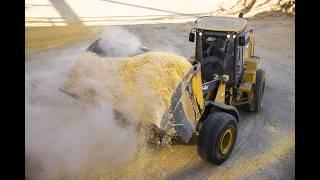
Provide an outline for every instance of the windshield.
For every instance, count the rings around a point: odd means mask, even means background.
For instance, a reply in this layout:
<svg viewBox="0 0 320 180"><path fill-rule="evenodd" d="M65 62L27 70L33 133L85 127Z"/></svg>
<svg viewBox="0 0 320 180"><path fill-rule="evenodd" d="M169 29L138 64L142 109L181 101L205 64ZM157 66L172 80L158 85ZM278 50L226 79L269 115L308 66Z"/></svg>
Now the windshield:
<svg viewBox="0 0 320 180"><path fill-rule="evenodd" d="M203 66L202 67L203 75L203 79L207 82L211 80L215 74L221 75L225 74L232 75L233 68L233 61L232 59L234 55L234 39L232 38L228 38L225 36L205 36L205 35L201 38L202 40L201 39L202 62Z"/></svg>
<svg viewBox="0 0 320 180"><path fill-rule="evenodd" d="M208 36L203 38L203 44L202 48L203 52L203 58L210 56L214 56L222 60L225 58L226 54L227 44L230 42L228 41L227 41L225 37L216 37Z"/></svg>

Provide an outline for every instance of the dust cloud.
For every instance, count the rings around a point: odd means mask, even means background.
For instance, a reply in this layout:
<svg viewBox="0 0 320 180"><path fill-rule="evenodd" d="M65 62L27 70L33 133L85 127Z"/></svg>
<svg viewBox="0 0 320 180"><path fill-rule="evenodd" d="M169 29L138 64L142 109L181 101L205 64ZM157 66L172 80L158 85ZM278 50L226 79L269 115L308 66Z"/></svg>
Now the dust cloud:
<svg viewBox="0 0 320 180"><path fill-rule="evenodd" d="M160 29L158 31L144 32L144 38L138 36L137 30L129 31L119 26L107 26L101 35L96 48L99 49L99 55L106 57L127 57L136 55L144 53L146 51L161 51L173 53L179 55L184 55L178 48L173 45L172 41L176 41L176 35L171 32L170 30L166 30Z"/></svg>
<svg viewBox="0 0 320 180"><path fill-rule="evenodd" d="M43 68L28 69L29 64L37 63L29 60L26 64L26 87L25 91L26 119L25 133L26 153L26 177L33 179L59 179L65 175L78 179L90 171L87 167L99 163L114 165L126 163L134 157L137 152L145 146L149 135L150 126L143 126L152 123L158 127L167 107L169 107L171 95L178 83L187 71L191 68L191 64L183 57L163 52L150 52L139 56L127 57L142 53L140 40L133 34L119 27L109 27L100 40L98 46L108 57L102 58L92 53L79 52L79 54L68 57L58 56ZM80 97L73 98L64 92L72 93ZM146 131L142 130L147 127Z"/></svg>
<svg viewBox="0 0 320 180"><path fill-rule="evenodd" d="M81 177L81 169L90 162L103 162L107 164L119 164L124 163L134 157L139 145L139 140L137 129L137 119L132 111L122 115L126 120L126 124L121 124L110 102L97 99L92 103L88 103L84 106L82 102L72 98L63 93L59 90L65 79L68 71L72 65L69 61L75 61L67 58L62 60L58 57L55 62L51 62L50 68L28 69L32 61L26 63L25 82L25 157L26 178L35 179L59 179L65 174L77 177ZM121 28L115 28L108 31L103 35L108 39L103 38L100 44L106 52L110 52L114 56L127 56L133 54L141 46L139 39ZM98 91L102 87L98 83L91 79L83 77L89 87ZM121 82L114 82L116 86L121 86ZM119 37L123 37L120 41Z"/></svg>
<svg viewBox="0 0 320 180"><path fill-rule="evenodd" d="M134 55L142 51L141 50L142 45L140 39L136 36L128 31L118 26L108 26L102 35L97 45L97 48L101 49L102 53L104 56L115 57L126 57Z"/></svg>

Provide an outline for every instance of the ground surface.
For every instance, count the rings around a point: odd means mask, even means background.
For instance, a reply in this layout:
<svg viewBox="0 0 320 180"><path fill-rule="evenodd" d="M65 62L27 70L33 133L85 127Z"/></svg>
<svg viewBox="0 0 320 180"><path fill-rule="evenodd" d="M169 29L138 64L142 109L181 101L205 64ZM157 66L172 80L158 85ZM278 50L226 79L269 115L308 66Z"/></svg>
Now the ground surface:
<svg viewBox="0 0 320 180"><path fill-rule="evenodd" d="M240 118L238 139L233 152L229 160L220 166L211 165L203 161L198 157L195 144L183 145L184 144L174 145L170 148L144 148L139 150L130 162L113 166L101 163L93 164L81 171L78 175L85 178L122 179L217 179L222 178L241 179L245 178L254 179L295 179L295 157L295 138L294 134L295 130L295 92L294 73L295 75L294 46L295 42L294 17L272 17L264 16L250 21L249 26L255 28L256 42L256 55L261 57L262 65L266 72L267 81L262 111L256 114L240 111ZM32 88L37 86L55 90L65 73L82 51L89 45L90 41L85 42L76 43L60 48L50 49L42 52L26 53L26 99L30 99L44 105L49 104L58 106L62 109L66 106L72 106L75 102L68 100L57 92L55 98L41 94L32 94ZM192 55L195 46L188 42L188 34L192 23L175 23L173 24L150 24L121 26L139 37L144 45L154 49L170 51L188 57Z"/></svg>

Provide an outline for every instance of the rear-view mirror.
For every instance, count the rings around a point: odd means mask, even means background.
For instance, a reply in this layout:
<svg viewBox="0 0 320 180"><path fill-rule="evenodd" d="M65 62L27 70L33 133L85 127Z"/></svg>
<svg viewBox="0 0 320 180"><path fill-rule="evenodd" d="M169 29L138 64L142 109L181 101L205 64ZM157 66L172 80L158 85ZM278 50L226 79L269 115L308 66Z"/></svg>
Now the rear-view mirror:
<svg viewBox="0 0 320 180"><path fill-rule="evenodd" d="M245 46L245 37L243 36L239 36L239 46Z"/></svg>
<svg viewBox="0 0 320 180"><path fill-rule="evenodd" d="M189 35L189 40L190 42L194 42L195 37L195 33L190 32Z"/></svg>

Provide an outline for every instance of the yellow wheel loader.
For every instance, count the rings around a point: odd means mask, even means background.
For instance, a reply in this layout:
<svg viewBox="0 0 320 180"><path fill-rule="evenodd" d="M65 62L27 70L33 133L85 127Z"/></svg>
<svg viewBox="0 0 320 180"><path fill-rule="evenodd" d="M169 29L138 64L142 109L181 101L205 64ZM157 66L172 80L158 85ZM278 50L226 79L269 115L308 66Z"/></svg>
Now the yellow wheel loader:
<svg viewBox="0 0 320 180"><path fill-rule="evenodd" d="M252 29L246 31L247 20L239 16L239 18L229 17L209 17L201 17L196 20L192 29L189 35L189 41L195 42L195 56L193 60L193 67L181 82L173 96L170 111L173 115L173 122L164 122L162 126L164 130L170 129L170 126L174 126L175 132L187 143L194 134L199 134L198 148L198 152L201 158L215 164L221 164L230 156L237 138L237 124L240 118L236 106L252 112L257 112L261 109L265 85L265 71L259 67L260 58L254 55L255 38Z"/></svg>
<svg viewBox="0 0 320 180"><path fill-rule="evenodd" d="M198 152L201 158L215 164L222 164L230 155L236 142L237 136L237 125L239 118L237 107L243 108L249 111L257 112L261 109L265 83L265 72L259 66L260 58L254 55L254 45L255 41L253 30L246 30L247 20L239 16L239 18L229 17L201 17L196 20L192 29L189 35L189 41L195 42L195 56L191 62L193 66L180 82L171 97L171 102L169 107L164 114L159 129L167 135L166 137L179 136L186 144L194 136L198 136L199 141L197 146ZM88 51L104 56L97 46L99 39L88 47ZM148 48L141 48L142 51L148 51Z"/></svg>

